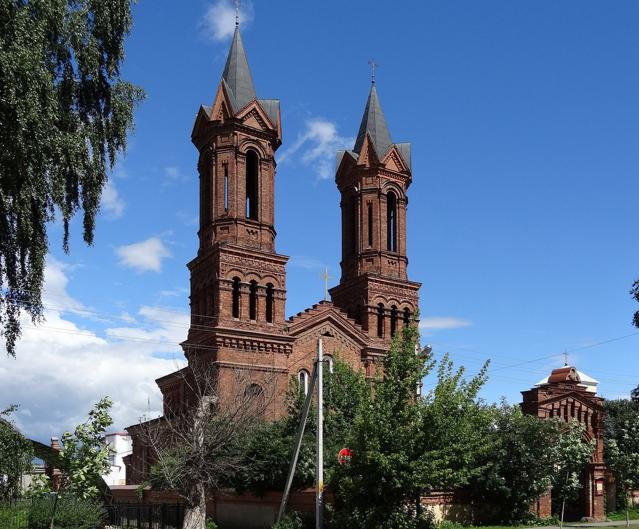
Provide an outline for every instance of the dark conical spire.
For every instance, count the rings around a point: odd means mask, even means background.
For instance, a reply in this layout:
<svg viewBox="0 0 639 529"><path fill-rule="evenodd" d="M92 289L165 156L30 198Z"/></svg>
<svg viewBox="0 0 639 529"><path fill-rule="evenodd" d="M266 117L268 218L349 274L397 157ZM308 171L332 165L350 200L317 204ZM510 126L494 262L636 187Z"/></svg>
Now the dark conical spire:
<svg viewBox="0 0 639 529"><path fill-rule="evenodd" d="M234 110L237 111L256 98L256 94L251 73L248 64L239 28L237 25L222 77L232 94Z"/></svg>
<svg viewBox="0 0 639 529"><path fill-rule="evenodd" d="M388 150L392 143L384 115L379 100L376 89L375 82L373 81L368 98L366 106L359 130L354 149L355 152L360 153L367 131L373 141L377 155L381 158Z"/></svg>

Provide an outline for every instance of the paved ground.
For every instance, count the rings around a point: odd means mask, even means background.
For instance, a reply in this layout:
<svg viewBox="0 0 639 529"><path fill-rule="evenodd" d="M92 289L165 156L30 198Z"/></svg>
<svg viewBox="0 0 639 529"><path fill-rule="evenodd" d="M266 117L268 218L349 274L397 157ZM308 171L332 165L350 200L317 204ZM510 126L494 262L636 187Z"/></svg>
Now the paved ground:
<svg viewBox="0 0 639 529"><path fill-rule="evenodd" d="M620 521L596 522L570 522L564 523L564 527L577 528L586 528L609 527L625 527L625 520ZM630 520L630 526L639 526L639 520ZM538 529L558 529L558 526L549 526L547 527L535 528Z"/></svg>

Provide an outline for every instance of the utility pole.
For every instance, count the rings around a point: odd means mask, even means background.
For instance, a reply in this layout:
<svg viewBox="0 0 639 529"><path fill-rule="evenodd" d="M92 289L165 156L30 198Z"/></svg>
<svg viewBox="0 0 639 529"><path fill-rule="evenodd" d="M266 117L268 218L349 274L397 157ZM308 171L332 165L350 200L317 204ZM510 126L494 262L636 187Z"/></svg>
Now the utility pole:
<svg viewBox="0 0 639 529"><path fill-rule="evenodd" d="M316 468L316 529L323 529L323 523L324 499L323 491L324 487L323 474L323 346L322 337L318 337L317 358L317 422L316 455L317 459Z"/></svg>

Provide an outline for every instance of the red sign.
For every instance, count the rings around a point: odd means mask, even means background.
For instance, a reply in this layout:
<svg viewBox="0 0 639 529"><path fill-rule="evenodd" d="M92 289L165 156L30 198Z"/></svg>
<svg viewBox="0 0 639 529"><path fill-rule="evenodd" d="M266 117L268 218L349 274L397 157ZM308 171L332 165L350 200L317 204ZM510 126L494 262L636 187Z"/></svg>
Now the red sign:
<svg viewBox="0 0 639 529"><path fill-rule="evenodd" d="M338 461L340 465L348 464L351 460L353 455L352 451L348 448L344 448L339 451L338 456Z"/></svg>

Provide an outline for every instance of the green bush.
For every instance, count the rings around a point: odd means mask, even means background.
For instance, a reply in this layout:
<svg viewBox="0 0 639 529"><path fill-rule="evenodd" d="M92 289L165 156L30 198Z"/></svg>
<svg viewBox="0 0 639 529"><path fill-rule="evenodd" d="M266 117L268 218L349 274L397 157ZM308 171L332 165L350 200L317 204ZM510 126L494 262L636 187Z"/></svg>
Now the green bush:
<svg viewBox="0 0 639 529"><path fill-rule="evenodd" d="M218 529L218 525L212 520L208 519L206 522L206 529Z"/></svg>
<svg viewBox="0 0 639 529"><path fill-rule="evenodd" d="M283 517L281 521L273 525L271 529L303 529L304 525L302 520L297 512L291 512Z"/></svg>
<svg viewBox="0 0 639 529"><path fill-rule="evenodd" d="M21 503L13 505L0 505L0 528L5 529L21 529L27 527L28 505Z"/></svg>
<svg viewBox="0 0 639 529"><path fill-rule="evenodd" d="M104 526L105 512L103 506L99 502L77 498L70 496L61 496L58 501L54 524L54 529L99 529ZM47 498L34 498L28 515L29 529L49 529L50 522L54 504L54 500Z"/></svg>

